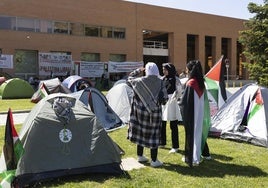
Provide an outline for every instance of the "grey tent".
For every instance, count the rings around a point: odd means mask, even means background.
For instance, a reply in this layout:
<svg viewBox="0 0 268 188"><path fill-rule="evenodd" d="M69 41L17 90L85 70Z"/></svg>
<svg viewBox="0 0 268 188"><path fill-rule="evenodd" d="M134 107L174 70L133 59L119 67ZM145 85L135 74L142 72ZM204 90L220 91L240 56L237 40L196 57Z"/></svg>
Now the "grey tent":
<svg viewBox="0 0 268 188"><path fill-rule="evenodd" d="M120 174L124 171L120 168L122 150L109 136L96 117L81 101L77 100L70 95L57 93L49 95L37 103L31 111L25 121L21 129L19 136L22 142L25 151L18 163L14 179L15 187L22 187L34 184L34 183L65 176L89 173L105 173Z"/></svg>
<svg viewBox="0 0 268 188"><path fill-rule="evenodd" d="M71 95L83 102L97 117L106 131L112 131L121 128L125 125L120 118L113 110L109 105L107 100L105 96L97 89L92 87L88 87L83 90L81 90L77 92L71 93Z"/></svg>
<svg viewBox="0 0 268 188"><path fill-rule="evenodd" d="M38 89L32 96L31 98L31 102L36 103L40 101L43 97L43 93L45 93L41 90L47 90L45 91L47 94L58 93L71 93L71 92L68 88L64 86L58 78L51 78L53 79L44 80L40 81Z"/></svg>
<svg viewBox="0 0 268 188"><path fill-rule="evenodd" d="M230 139L238 141L242 141L261 146L268 147L268 89L264 87L259 86L255 84L249 84L244 86L237 91L231 96L227 100L225 104L223 104L216 114L212 117L211 122L210 135L227 139Z"/></svg>
<svg viewBox="0 0 268 188"><path fill-rule="evenodd" d="M45 84L50 94L53 93L71 93L71 91L66 87L65 87L59 79L60 78L51 78L53 79L44 80L40 81L39 86L39 88L42 84L43 83Z"/></svg>

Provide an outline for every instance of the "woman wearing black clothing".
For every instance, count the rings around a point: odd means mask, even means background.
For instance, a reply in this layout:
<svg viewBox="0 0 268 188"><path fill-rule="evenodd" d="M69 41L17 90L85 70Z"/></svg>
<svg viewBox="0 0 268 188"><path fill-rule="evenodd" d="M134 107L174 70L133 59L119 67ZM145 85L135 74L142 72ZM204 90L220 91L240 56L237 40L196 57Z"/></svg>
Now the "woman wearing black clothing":
<svg viewBox="0 0 268 188"><path fill-rule="evenodd" d="M178 124L178 120L182 121L177 100L178 102L178 93L177 82L180 81L176 79L176 70L174 65L170 63L166 63L164 64L163 65L163 72L164 76L162 78L166 87L169 98L168 102L164 105L162 107L162 118L161 139L161 146L165 146L166 144L166 125L167 121L170 121L171 136L172 142L172 147L169 153L174 153L178 151L179 145Z"/></svg>

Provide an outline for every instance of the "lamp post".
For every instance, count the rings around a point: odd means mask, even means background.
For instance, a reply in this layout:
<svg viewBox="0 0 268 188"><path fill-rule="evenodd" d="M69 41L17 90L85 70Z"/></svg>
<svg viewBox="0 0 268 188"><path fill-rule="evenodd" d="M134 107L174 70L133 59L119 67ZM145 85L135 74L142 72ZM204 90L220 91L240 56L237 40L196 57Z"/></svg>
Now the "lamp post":
<svg viewBox="0 0 268 188"><path fill-rule="evenodd" d="M227 80L227 87L229 83L229 81L228 83L229 79L229 59L226 58L225 61L226 70Z"/></svg>

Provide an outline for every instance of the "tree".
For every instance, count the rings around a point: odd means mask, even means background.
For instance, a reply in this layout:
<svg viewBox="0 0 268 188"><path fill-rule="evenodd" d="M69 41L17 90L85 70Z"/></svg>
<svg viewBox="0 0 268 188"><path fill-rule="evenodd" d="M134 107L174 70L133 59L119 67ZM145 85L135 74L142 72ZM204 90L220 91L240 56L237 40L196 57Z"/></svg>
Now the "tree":
<svg viewBox="0 0 268 188"><path fill-rule="evenodd" d="M243 53L249 62L245 64L249 71L249 78L257 81L259 85L268 87L268 0L264 0L264 5L258 5L254 3L249 3L248 8L249 12L254 14L254 17L245 22L245 30L240 31L239 42L243 45L244 49Z"/></svg>

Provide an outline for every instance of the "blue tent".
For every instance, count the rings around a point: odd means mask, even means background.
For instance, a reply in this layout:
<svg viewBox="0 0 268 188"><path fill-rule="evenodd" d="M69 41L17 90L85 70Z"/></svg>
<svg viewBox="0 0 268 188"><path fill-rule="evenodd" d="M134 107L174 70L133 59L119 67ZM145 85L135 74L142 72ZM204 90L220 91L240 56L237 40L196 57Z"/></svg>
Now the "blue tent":
<svg viewBox="0 0 268 188"><path fill-rule="evenodd" d="M62 84L73 92L74 92L78 91L87 87L91 87L93 86L91 82L87 79L77 75L72 75L68 77L64 80L63 80Z"/></svg>

